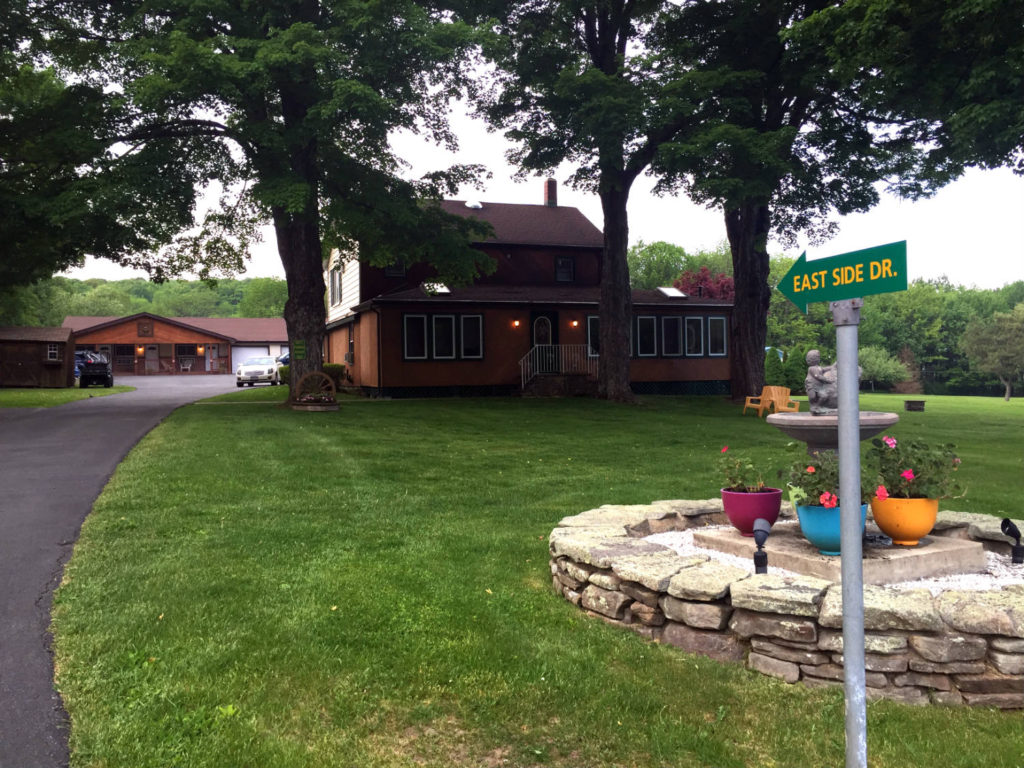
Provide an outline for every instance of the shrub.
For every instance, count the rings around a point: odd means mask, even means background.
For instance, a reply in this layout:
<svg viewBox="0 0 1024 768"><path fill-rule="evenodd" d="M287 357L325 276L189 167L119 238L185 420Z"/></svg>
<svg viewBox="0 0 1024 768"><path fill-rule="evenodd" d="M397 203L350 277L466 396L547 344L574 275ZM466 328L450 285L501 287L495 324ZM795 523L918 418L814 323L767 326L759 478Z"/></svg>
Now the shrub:
<svg viewBox="0 0 1024 768"><path fill-rule="evenodd" d="M330 377L334 383L336 388L339 388L345 384L347 380L346 373L346 368L344 364L330 363L323 364L323 372Z"/></svg>

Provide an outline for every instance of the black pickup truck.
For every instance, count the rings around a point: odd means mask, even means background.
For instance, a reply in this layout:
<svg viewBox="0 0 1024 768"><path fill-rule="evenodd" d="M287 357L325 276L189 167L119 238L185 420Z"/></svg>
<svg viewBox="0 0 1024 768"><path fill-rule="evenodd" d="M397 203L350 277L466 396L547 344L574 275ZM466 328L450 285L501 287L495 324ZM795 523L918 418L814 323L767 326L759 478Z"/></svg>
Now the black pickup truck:
<svg viewBox="0 0 1024 768"><path fill-rule="evenodd" d="M79 379L79 387L84 388L93 384L101 384L108 388L113 386L113 380L112 366L108 358L104 355L88 351L75 351L76 374Z"/></svg>

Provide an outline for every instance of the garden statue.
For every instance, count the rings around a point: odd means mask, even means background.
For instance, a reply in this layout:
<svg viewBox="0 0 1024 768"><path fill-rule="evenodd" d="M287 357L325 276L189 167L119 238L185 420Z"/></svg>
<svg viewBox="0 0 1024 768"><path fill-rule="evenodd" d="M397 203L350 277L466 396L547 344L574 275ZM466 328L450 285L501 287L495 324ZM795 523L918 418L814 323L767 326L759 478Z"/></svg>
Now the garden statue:
<svg viewBox="0 0 1024 768"><path fill-rule="evenodd" d="M806 360L808 364L807 375L805 379L805 387L808 397L811 414L816 415L836 414L838 406L838 378L836 365L822 366L820 362L820 354L818 350L812 349L807 353Z"/></svg>

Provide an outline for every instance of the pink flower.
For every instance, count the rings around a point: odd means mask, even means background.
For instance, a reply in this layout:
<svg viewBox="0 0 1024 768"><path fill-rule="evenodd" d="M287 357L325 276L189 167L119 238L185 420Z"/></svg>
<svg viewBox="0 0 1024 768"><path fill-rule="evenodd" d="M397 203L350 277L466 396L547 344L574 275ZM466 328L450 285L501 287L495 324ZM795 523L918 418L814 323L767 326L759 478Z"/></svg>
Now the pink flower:
<svg viewBox="0 0 1024 768"><path fill-rule="evenodd" d="M820 503L826 508L835 508L838 504L839 498L830 492L827 491L822 493L819 499Z"/></svg>
<svg viewBox="0 0 1024 768"><path fill-rule="evenodd" d="M889 436L883 436L882 441L890 448L895 448L897 444L896 439Z"/></svg>
<svg viewBox="0 0 1024 768"><path fill-rule="evenodd" d="M901 473L901 477L909 481L916 479L914 473L912 469L908 469Z"/></svg>
<svg viewBox="0 0 1024 768"><path fill-rule="evenodd" d="M728 451L728 446L723 446L722 450L721 448L721 453L724 453Z"/></svg>
<svg viewBox="0 0 1024 768"><path fill-rule="evenodd" d="M889 495L886 488L882 485L879 485L876 490L875 495L880 500L885 500L889 498Z"/></svg>
<svg viewBox="0 0 1024 768"><path fill-rule="evenodd" d="M812 465L806 468L806 472L812 474L816 472L816 468Z"/></svg>

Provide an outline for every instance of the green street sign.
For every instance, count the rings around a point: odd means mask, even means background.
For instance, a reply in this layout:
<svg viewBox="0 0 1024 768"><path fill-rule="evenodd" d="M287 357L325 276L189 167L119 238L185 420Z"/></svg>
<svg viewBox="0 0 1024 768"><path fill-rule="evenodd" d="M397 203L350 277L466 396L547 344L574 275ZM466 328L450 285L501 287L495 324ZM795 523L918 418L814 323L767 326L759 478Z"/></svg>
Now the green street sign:
<svg viewBox="0 0 1024 768"><path fill-rule="evenodd" d="M906 240L893 243L824 258L807 261L805 251L799 258L779 284L778 289L806 315L808 303L826 301L837 301L883 293L907 290Z"/></svg>
<svg viewBox="0 0 1024 768"><path fill-rule="evenodd" d="M292 356L297 360L302 360L306 358L306 345L304 340L295 340L292 345Z"/></svg>

